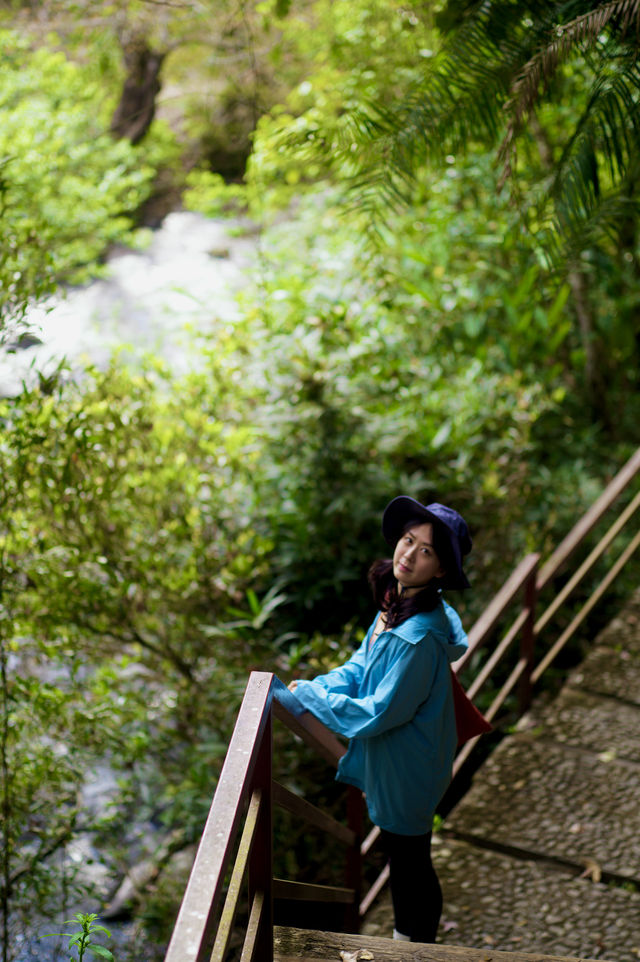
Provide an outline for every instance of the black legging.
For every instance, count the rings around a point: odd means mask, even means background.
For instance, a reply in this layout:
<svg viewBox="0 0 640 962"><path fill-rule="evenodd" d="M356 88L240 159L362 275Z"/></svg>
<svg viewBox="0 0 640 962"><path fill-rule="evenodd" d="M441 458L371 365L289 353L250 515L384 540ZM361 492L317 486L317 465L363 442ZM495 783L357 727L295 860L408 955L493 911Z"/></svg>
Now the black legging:
<svg viewBox="0 0 640 962"><path fill-rule="evenodd" d="M395 920L395 927L398 932L410 937L412 942L435 943L443 903L441 886L432 864L430 851L431 833L417 836L403 836L381 830L381 839L390 866L390 884Z"/></svg>

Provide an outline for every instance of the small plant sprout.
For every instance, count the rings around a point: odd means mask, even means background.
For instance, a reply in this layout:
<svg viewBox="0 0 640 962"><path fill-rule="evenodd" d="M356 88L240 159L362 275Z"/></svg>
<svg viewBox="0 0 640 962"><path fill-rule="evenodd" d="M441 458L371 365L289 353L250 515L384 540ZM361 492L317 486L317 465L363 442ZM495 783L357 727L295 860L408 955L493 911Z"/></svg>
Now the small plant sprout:
<svg viewBox="0 0 640 962"><path fill-rule="evenodd" d="M63 925L74 925L79 928L72 934L66 933L51 933L48 937L52 937L58 935L69 936L68 948L70 952L77 951L77 958L73 955L69 955L69 962L86 962L85 953L112 962L114 958L112 952L102 946L93 943L92 938L96 933L104 933L109 939L111 935L108 929L101 925L96 924L99 917L95 914L89 914L77 913L72 920L65 921Z"/></svg>

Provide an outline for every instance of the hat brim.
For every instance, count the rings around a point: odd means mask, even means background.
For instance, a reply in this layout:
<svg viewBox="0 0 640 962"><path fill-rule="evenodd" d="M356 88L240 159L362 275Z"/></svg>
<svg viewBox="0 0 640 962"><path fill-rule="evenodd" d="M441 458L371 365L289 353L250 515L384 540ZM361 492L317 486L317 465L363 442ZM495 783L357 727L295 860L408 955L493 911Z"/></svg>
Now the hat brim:
<svg viewBox="0 0 640 962"><path fill-rule="evenodd" d="M456 550L449 526L418 501L408 496L399 496L391 501L384 510L382 522L382 533L385 541L394 549L407 524L415 520L417 524L429 522L436 525L447 533L456 570L451 571L447 570L440 583L443 588L456 589L470 588L471 586L462 568L460 552Z"/></svg>

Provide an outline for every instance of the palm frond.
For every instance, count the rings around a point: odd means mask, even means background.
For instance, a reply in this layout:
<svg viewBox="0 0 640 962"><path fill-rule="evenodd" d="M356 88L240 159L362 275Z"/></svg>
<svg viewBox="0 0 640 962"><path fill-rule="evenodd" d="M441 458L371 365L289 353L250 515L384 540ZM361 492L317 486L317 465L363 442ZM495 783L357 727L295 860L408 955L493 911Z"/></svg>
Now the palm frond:
<svg viewBox="0 0 640 962"><path fill-rule="evenodd" d="M605 237L613 248L617 245L620 223L630 218L637 220L640 215L640 199L630 195L626 187L610 193L593 204L578 217L574 208L560 206L556 208L555 220L553 230L556 258L565 261L576 256L587 248L600 244Z"/></svg>
<svg viewBox="0 0 640 962"><path fill-rule="evenodd" d="M612 183L623 179L640 152L640 65L634 61L623 66L616 64L614 69L605 69L594 84L591 95L557 164L551 194L556 197L561 194L563 182L569 182L577 176L587 178L586 184L596 198L600 192L600 171L605 165Z"/></svg>
<svg viewBox="0 0 640 962"><path fill-rule="evenodd" d="M589 86L581 116L573 124L562 153L543 188L536 208L545 219L544 241L554 259L572 245L615 232L615 215L635 216L636 202L630 199L631 172L640 153L640 71L638 51L640 28L640 0L529 0L526 8L512 0L480 0L472 4L450 0L453 16L438 53L423 65L415 80L396 102L377 101L346 110L329 133L300 129L289 144L317 158L320 150L353 190L353 206L384 220L386 210L410 203L418 170L474 144L499 145L498 156L503 165L502 183L513 174L516 147L538 104L554 97L554 82L566 64L579 63Z"/></svg>
<svg viewBox="0 0 640 962"><path fill-rule="evenodd" d="M557 23L551 26L548 41L524 66L520 74L513 83L511 96L505 105L505 111L511 116L500 152L501 156L513 141L515 133L520 126L524 117L530 113L539 98L542 87L547 84L560 65L574 55L577 46L600 44L602 32L608 27L615 25L617 35L624 37L632 24L640 27L640 0L613 0L613 2L601 4L565 24Z"/></svg>
<svg viewBox="0 0 640 962"><path fill-rule="evenodd" d="M361 146L369 139L380 138L384 143L388 171L399 175L431 157L446 154L475 139L494 139L503 125L502 105L509 93L513 72L523 59L522 41L515 30L497 38L492 35L490 19L493 14L500 20L509 12L512 17L514 4L500 0L496 3L482 3L426 67L424 73L406 93L401 102L387 108L372 103L352 117L349 132Z"/></svg>

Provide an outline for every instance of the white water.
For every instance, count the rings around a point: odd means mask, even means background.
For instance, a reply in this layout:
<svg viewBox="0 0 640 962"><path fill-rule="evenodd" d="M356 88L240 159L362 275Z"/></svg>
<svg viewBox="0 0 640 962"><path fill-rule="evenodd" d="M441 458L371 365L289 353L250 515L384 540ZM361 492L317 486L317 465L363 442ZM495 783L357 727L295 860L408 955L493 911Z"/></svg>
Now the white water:
<svg viewBox="0 0 640 962"><path fill-rule="evenodd" d="M43 342L12 354L4 351L0 355L0 396L11 396L20 392L23 381L33 382L38 371L48 375L64 357L77 369L88 361L101 367L107 363L114 349L124 346L129 360L150 353L166 361L177 375L198 365L198 334L205 335L219 323L232 321L238 317L237 292L248 284L257 243L252 235L234 236L234 230L242 226L239 221L214 220L192 212L176 212L167 216L160 228L154 232L149 247L142 252L126 250L113 254L108 260L106 276L79 288L73 288L28 314L29 329Z"/></svg>

